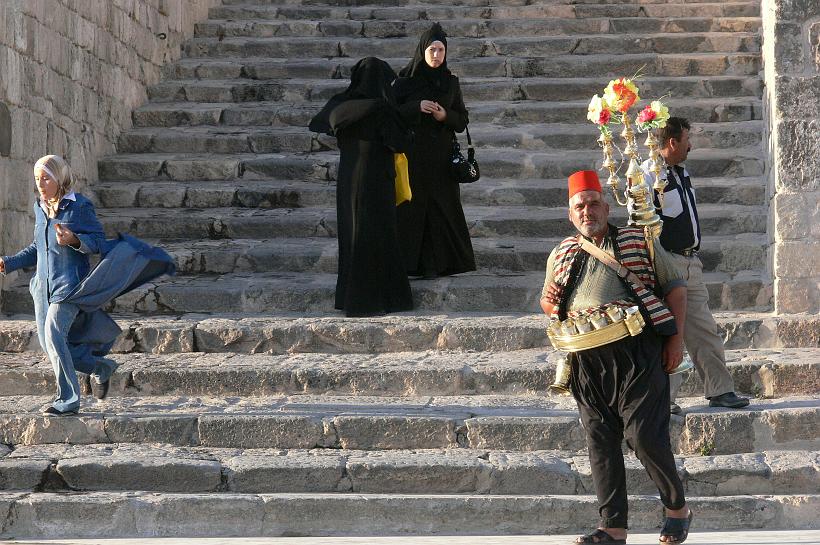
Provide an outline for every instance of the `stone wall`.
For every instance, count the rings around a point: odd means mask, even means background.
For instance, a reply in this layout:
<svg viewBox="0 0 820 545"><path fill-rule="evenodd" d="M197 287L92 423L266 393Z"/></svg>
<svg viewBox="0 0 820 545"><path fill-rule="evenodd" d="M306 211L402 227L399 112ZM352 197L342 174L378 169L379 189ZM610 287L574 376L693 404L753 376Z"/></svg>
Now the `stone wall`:
<svg viewBox="0 0 820 545"><path fill-rule="evenodd" d="M820 0L763 0L764 58L769 136L770 171L769 175L771 264L774 283L774 300L776 313L820 312Z"/></svg>
<svg viewBox="0 0 820 545"><path fill-rule="evenodd" d="M48 153L60 154L68 159L78 180L80 191L97 178L97 158L115 153L115 143L120 132L131 125L131 111L147 100L146 86L159 81L162 67L180 56L182 42L193 35L194 24L207 18L208 8L220 4L220 0L1 0L0 5L0 255L11 253L30 242L33 223L30 210L34 199L31 167L36 159Z"/></svg>

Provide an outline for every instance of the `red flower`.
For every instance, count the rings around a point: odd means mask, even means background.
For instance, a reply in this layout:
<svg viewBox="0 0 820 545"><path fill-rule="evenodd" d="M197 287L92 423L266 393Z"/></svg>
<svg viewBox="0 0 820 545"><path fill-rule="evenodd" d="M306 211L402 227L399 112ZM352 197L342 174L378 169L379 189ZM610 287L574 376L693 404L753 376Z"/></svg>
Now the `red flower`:
<svg viewBox="0 0 820 545"><path fill-rule="evenodd" d="M609 123L611 116L611 112L607 109L605 109L600 112L600 116L598 122L599 125L605 125Z"/></svg>
<svg viewBox="0 0 820 545"><path fill-rule="evenodd" d="M657 116L657 112L651 108L651 105L647 105L638 115L637 120L640 123L647 123L653 121Z"/></svg>

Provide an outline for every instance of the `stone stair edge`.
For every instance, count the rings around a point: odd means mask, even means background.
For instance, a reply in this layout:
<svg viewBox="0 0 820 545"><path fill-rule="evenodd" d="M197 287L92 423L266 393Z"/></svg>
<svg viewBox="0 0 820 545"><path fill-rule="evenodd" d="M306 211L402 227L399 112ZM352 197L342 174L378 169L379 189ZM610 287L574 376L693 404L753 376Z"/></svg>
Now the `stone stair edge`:
<svg viewBox="0 0 820 545"><path fill-rule="evenodd" d="M588 463L584 455L565 451L533 451L523 455L517 452L461 449L399 451L238 449L188 448L163 445L94 444L82 445L20 447L0 460L0 475L4 476L2 490L43 490L51 482L60 482L65 490L94 491L136 490L181 493L210 492L252 493L302 493L306 492L463 494L476 493L488 495L551 494L580 495L594 493ZM811 451L763 451L750 454L706 456L696 455L676 456L678 471L688 495L709 496L717 495L782 494L812 493L820 481L820 472L815 471L819 454ZM631 493L636 494L655 493L636 458L630 454L627 461ZM794 474L804 475L802 482L790 482Z"/></svg>
<svg viewBox="0 0 820 545"><path fill-rule="evenodd" d="M0 536L16 538L31 536L38 539L76 537L209 537L312 536L487 535L560 534L586 530L597 515L595 498L591 496L501 496L447 495L440 496L368 494L348 495L326 494L187 494L134 492L118 493L91 492L74 494L44 493L7 493L0 495L0 504L5 514ZM754 496L691 497L701 529L733 530L818 528L816 511L820 503L820 496L803 494ZM630 497L632 529L656 532L661 517L656 496L634 495ZM315 526L316 519L323 522L321 529Z"/></svg>
<svg viewBox="0 0 820 545"><path fill-rule="evenodd" d="M4 397L0 401L15 412L0 414L0 442L10 445L117 443L165 443L174 445L243 448L341 448L359 450L393 450L458 448L519 451L558 450L583 451L587 443L571 399L562 401L558 408L547 409L542 397L507 396L499 401L497 396L423 396L419 398L387 398L305 395L257 398L242 397L241 413L225 412L232 398L154 398L144 406L132 398L116 398L97 403L88 398L80 415L56 419L38 416L40 408L50 403L50 396ZM703 407L703 399L680 416L673 416L670 426L673 452L684 454L737 454L773 450L820 450L820 436L816 424L820 411L820 399L797 395L773 400L759 399L752 408L735 410ZM96 412L95 407L104 405L108 410ZM537 400L529 407L522 400Z"/></svg>
<svg viewBox="0 0 820 545"><path fill-rule="evenodd" d="M310 160L325 160L338 158L338 152L334 150L321 150L297 153L251 153L245 152L235 153L180 153L166 152L124 153L103 157L99 161L103 163L109 163L129 161L139 162L176 161L180 162L201 160L215 157L219 160L231 160L244 161L270 159L305 161ZM564 157L585 159L592 157L599 159L598 154L590 144L589 149L573 150L535 150L487 147L481 148L484 153L523 155L535 157L557 158ZM759 158L761 151L757 145L747 147L728 150L712 148L697 150L697 155L691 158L692 162L703 161L710 159L739 157L748 158ZM590 138L594 138L594 133L590 132ZM754 175L746 175L745 177L759 177ZM728 176L716 176L724 178Z"/></svg>
<svg viewBox="0 0 820 545"><path fill-rule="evenodd" d="M498 42L503 43L508 42L551 41L575 39L606 38L612 37L623 38L642 38L715 37L760 37L760 33L756 31L734 31L730 32L712 31L691 31L678 33L658 32L637 32L609 33L604 32L588 33L579 32L568 35L563 34L547 35L523 35L514 37L502 36L462 36L448 33L448 44L456 45L471 41ZM192 44L205 43L244 43L251 42L274 43L283 42L308 43L323 40L334 42L345 42L353 40L362 41L381 41L396 42L400 41L417 42L417 36L394 36L388 37L370 36L311 36L290 35L286 36L225 36L221 37L211 36L195 36L187 42ZM242 24L241 20L236 24Z"/></svg>
<svg viewBox="0 0 820 545"><path fill-rule="evenodd" d="M547 319L543 314L506 312L502 313L428 313L418 311L389 317L364 319L346 318L338 314L316 314L312 316L290 313L240 314L183 314L175 316L116 316L124 332L114 349L121 353L144 352L159 354L196 352L265 353L279 354L312 352L329 353L378 353L425 350L499 350L504 351L548 347L545 329ZM816 316L802 315L777 316L771 313L749 312L716 312L715 316L728 349L780 347L820 348L820 324ZM0 336L5 351L39 350L33 317L15 319L0 321Z"/></svg>
<svg viewBox="0 0 820 545"><path fill-rule="evenodd" d="M190 351L149 353L121 352L109 356L120 365L110 385L110 395L145 398L173 395L241 395L245 396L321 394L351 396L474 396L546 393L561 355L547 346L515 350L486 349L469 351L454 349L332 354L311 352L284 354L261 353L247 354L201 351L194 345ZM726 353L727 365L738 392L760 398L773 399L820 392L820 350L816 348L790 349L729 349ZM0 352L0 375L5 383L0 386L0 395L42 395L52 390L53 372L41 352ZM702 383L696 374L688 374L679 392L680 399L703 391ZM84 374L80 379L85 392L91 391ZM680 400L681 407L695 406L698 402Z"/></svg>

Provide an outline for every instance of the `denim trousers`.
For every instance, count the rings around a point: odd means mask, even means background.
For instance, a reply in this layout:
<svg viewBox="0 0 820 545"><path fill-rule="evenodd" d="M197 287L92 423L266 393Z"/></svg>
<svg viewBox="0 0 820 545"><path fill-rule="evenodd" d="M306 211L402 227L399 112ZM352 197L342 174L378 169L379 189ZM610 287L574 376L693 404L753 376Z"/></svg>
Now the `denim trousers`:
<svg viewBox="0 0 820 545"><path fill-rule="evenodd" d="M79 312L79 308L76 304L62 302L49 304L44 312L37 312L38 335L40 344L46 353L52 365L57 384L57 397L53 403L53 407L61 411L73 410L79 408L81 391L76 371L91 374L95 371L97 359L79 347L72 350L68 342L68 334Z"/></svg>

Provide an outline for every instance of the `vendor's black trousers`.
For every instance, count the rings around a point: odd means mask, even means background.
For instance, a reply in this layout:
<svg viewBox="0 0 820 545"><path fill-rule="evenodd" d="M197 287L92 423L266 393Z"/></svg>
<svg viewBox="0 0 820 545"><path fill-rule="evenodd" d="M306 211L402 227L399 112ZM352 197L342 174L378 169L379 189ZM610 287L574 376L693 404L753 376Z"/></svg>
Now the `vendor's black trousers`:
<svg viewBox="0 0 820 545"><path fill-rule="evenodd" d="M670 509L681 509L685 504L683 486L677 474L669 437L670 405L669 380L662 367L662 341L648 326L640 335L624 339L598 348L581 351L573 354L571 389L577 402L586 434L593 479L599 502L600 523L602 527L627 528L628 512L625 470L621 444L624 437L658 488L663 505Z"/></svg>

